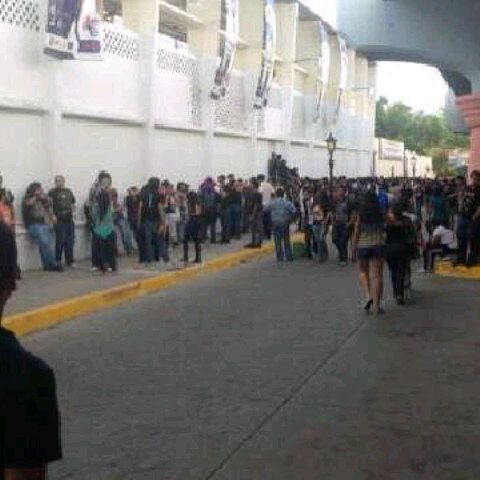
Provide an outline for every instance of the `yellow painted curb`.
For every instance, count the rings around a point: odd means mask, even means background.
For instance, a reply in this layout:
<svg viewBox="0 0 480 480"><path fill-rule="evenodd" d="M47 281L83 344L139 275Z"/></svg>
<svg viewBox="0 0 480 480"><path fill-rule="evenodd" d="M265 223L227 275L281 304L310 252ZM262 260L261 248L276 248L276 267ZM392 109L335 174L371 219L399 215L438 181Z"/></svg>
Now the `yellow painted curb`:
<svg viewBox="0 0 480 480"><path fill-rule="evenodd" d="M441 261L436 264L435 269L435 273L440 276L453 278L464 279L469 279L480 280L480 266L476 266L468 268L464 266L454 266L449 262Z"/></svg>
<svg viewBox="0 0 480 480"><path fill-rule="evenodd" d="M202 264L181 270L164 273L158 276L124 284L110 289L94 292L67 300L58 302L42 307L6 317L3 322L4 326L20 336L49 328L79 316L117 305L140 297L149 293L169 288L206 273L220 271L242 263L260 258L274 252L274 246L272 242L257 250L243 250L225 255ZM292 241L298 241L302 236L296 235L292 237Z"/></svg>

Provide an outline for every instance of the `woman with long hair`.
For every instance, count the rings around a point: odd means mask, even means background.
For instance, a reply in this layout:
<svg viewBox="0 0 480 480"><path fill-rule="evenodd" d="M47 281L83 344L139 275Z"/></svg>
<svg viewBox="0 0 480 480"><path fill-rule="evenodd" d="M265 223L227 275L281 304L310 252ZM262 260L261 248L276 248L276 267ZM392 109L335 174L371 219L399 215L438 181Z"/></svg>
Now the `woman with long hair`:
<svg viewBox="0 0 480 480"><path fill-rule="evenodd" d="M386 254L385 247L385 220L376 193L371 190L366 193L360 207L355 222L355 226L353 238L353 255L357 257L359 268L360 282L366 301L364 308L368 313L373 308L373 313L377 315L383 313L381 306L383 294L383 274L384 262Z"/></svg>
<svg viewBox="0 0 480 480"><path fill-rule="evenodd" d="M103 190L97 195L96 202L93 207L92 218L93 231L92 248L94 255L92 259L93 267L96 270L112 272L117 270L115 250L115 236L114 213L110 196L107 191Z"/></svg>

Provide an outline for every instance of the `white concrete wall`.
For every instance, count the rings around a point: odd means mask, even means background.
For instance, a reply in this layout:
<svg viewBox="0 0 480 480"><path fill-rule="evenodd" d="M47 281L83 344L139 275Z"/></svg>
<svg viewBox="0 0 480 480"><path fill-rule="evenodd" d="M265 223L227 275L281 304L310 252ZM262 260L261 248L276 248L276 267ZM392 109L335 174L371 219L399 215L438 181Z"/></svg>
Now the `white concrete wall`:
<svg viewBox="0 0 480 480"><path fill-rule="evenodd" d="M62 62L48 58L42 52L44 20L32 21L25 26L3 21L0 16L0 53L2 60L0 75L0 172L17 199L17 213L26 187L31 181L40 181L48 191L55 174L63 174L77 197L77 258L89 255L89 242L85 232L82 206L91 184L100 170L107 170L112 174L114 186L123 194L128 186L141 184L153 174L174 182L183 180L195 187L206 174L234 173L245 178L267 170L267 164L273 150L284 155L290 166L298 166L301 174L316 177L328 175L327 158L324 141L331 126L327 123L312 125L314 96L297 91L294 113L291 85L275 85L269 108L255 116L252 109L252 94L256 81L256 74L236 72L226 98L216 103L209 98L214 69L210 58L198 59L191 54L161 43L159 36L145 33L138 34L112 26L106 27L104 60L100 62ZM341 120L333 129L340 147L335 157L339 173L361 174L368 169L373 134L371 119L365 119L365 112L357 111L349 103ZM18 229L21 265L25 268L39 267L38 254L32 247L21 225ZM294 133L290 131L292 115L296 117Z"/></svg>

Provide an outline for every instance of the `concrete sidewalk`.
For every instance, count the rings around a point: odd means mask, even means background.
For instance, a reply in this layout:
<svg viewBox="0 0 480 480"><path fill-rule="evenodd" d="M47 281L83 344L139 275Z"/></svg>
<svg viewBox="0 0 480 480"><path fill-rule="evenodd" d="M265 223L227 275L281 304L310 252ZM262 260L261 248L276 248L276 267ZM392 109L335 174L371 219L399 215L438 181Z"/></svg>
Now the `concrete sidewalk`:
<svg viewBox="0 0 480 480"><path fill-rule="evenodd" d="M34 271L25 272L24 277L18 284L18 290L9 303L5 312L7 316L21 313L30 310L39 308L53 303L94 292L114 288L133 281L156 277L160 274L183 267L183 251L181 246L170 250L171 264L167 267L163 262L151 267L139 263L136 255L129 257L120 257L118 272L111 274L95 273L91 271L91 264L89 260L77 263L76 268L68 269L61 273L52 272ZM219 244L211 245L207 242L202 248L202 258L204 262L212 260L224 255L243 250L245 244L249 242L246 235L242 240L234 240L229 244Z"/></svg>

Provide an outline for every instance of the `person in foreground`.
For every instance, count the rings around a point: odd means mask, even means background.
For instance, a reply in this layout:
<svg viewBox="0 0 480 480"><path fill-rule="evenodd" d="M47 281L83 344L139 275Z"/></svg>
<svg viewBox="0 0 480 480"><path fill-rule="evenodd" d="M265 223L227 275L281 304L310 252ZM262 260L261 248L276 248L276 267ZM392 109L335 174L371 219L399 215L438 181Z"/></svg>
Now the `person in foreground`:
<svg viewBox="0 0 480 480"><path fill-rule="evenodd" d="M25 350L20 344L13 333L3 328L1 322L4 307L16 286L15 281L17 273L17 257L15 243L11 230L0 221L0 480L44 480L46 476L47 464L62 457L60 437L60 424L54 372L44 362Z"/></svg>
<svg viewBox="0 0 480 480"><path fill-rule="evenodd" d="M366 300L365 309L368 312L373 306L373 313L377 315L384 313L381 304L383 293L383 274L384 262L386 254L385 245L385 229L384 216L375 191L369 191L365 196L356 219L353 240L353 255L358 261L360 277L360 283ZM369 275L372 270L373 278Z"/></svg>

